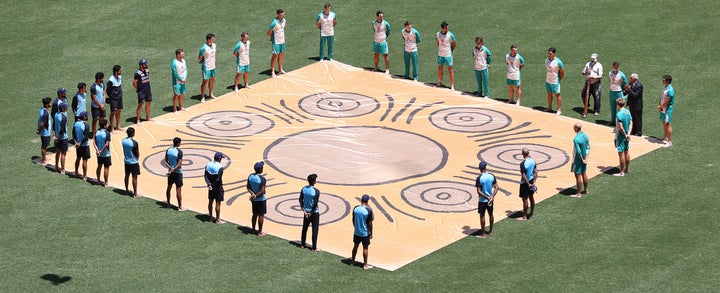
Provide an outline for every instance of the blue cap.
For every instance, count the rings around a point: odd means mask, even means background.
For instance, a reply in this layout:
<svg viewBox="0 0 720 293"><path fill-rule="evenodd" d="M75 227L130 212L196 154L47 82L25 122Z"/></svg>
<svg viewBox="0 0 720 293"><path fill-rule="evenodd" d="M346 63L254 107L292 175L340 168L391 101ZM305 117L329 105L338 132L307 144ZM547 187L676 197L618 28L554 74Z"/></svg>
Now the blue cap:
<svg viewBox="0 0 720 293"><path fill-rule="evenodd" d="M221 158L226 158L226 157L223 153L219 152L216 152L214 156L214 160L216 161L220 161Z"/></svg>
<svg viewBox="0 0 720 293"><path fill-rule="evenodd" d="M88 115L87 112L83 111L84 112L80 112L77 116L78 117L81 119L87 119Z"/></svg>
<svg viewBox="0 0 720 293"><path fill-rule="evenodd" d="M488 164L484 161L481 161L479 165L479 168L483 170L486 169L487 165Z"/></svg>
<svg viewBox="0 0 720 293"><path fill-rule="evenodd" d="M63 94L67 92L65 88L61 87L59 89L58 87L57 93L59 94Z"/></svg>
<svg viewBox="0 0 720 293"><path fill-rule="evenodd" d="M258 171L264 167L264 163L263 161L259 161L254 164L254 168L257 172Z"/></svg>
<svg viewBox="0 0 720 293"><path fill-rule="evenodd" d="M139 65L147 64L147 60L145 59L140 59L138 62Z"/></svg>
<svg viewBox="0 0 720 293"><path fill-rule="evenodd" d="M361 198L361 202L368 202L370 198L370 196L366 194L364 194Z"/></svg>

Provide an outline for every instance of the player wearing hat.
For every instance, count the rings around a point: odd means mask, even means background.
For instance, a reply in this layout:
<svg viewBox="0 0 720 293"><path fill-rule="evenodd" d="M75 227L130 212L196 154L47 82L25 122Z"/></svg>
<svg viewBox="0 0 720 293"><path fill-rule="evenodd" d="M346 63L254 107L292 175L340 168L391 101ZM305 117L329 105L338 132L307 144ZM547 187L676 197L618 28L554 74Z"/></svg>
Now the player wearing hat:
<svg viewBox="0 0 720 293"><path fill-rule="evenodd" d="M66 153L68 149L68 132L67 125L68 121L67 114L67 109L68 105L65 101L58 104L59 112L55 114L54 118L54 122L55 146L57 150L55 160L55 167L58 172L65 175L65 161Z"/></svg>
<svg viewBox="0 0 720 293"><path fill-rule="evenodd" d="M499 189L495 176L487 171L487 163L483 161L479 163L480 174L476 180L476 184L475 184L479 198L478 207L478 211L480 219L481 229L480 234L475 237L486 238L486 232L488 236L492 235L492 231L494 222L493 208L494 198ZM485 220L484 215L487 210L489 221L489 231L485 232Z"/></svg>
<svg viewBox="0 0 720 293"><path fill-rule="evenodd" d="M65 88L62 87L57 89L57 96L53 101L51 109L51 116L53 120L55 116L59 111L59 106L62 104L66 104L67 106L68 102L66 96L66 92L67 92Z"/></svg>
<svg viewBox="0 0 720 293"><path fill-rule="evenodd" d="M370 241L373 237L373 219L374 221L373 211L368 204L370 196L365 193L361 198L361 204L357 206L353 209L353 219L354 233L351 263L352 265L356 264L355 260L359 244L362 243L363 247L363 268L366 270L374 267L368 264L368 253Z"/></svg>
<svg viewBox="0 0 720 293"><path fill-rule="evenodd" d="M249 175L247 182L247 190L250 194L250 200L252 204L252 217L251 219L253 232L260 236L266 235L262 232L264 220L264 216L266 213L266 180L263 174L264 161L258 161L254 166L255 173ZM256 231L256 223L258 227Z"/></svg>
<svg viewBox="0 0 720 293"><path fill-rule="evenodd" d="M140 124L141 120L140 117L140 113L144 103L145 105L146 121L151 121L152 119L150 115L150 109L152 101L152 96L150 82L150 74L148 68L148 63L146 59L142 59L138 61L139 67L136 71L134 77L133 85L138 95L138 105L136 111L136 123Z"/></svg>
<svg viewBox="0 0 720 293"><path fill-rule="evenodd" d="M205 168L204 177L208 190L208 213L210 217L210 221L219 224L225 223L220 217L221 204L224 200L224 192L222 178L224 169L221 163L222 159L226 156L220 152L216 152L214 156L214 160L208 163ZM213 202L215 202L215 217L213 217Z"/></svg>
<svg viewBox="0 0 720 293"><path fill-rule="evenodd" d="M88 116L87 112L78 112L76 116L77 121L73 124L73 137L75 144L74 144L76 151L76 158L74 166L75 176L84 180L87 180L87 162L90 157L89 143L90 133L90 127L87 122ZM80 177L79 170L79 166L82 159L82 168L83 172L82 177Z"/></svg>
<svg viewBox="0 0 720 293"><path fill-rule="evenodd" d="M124 157L125 174L124 178L125 190L128 195L133 194L131 195L135 198L139 197L137 193L137 178L140 174L139 159L139 147L137 142L133 138L135 134L135 130L133 127L129 127L126 132L127 133L127 137L121 141ZM132 179L133 193L130 193L128 188L130 175L132 175Z"/></svg>

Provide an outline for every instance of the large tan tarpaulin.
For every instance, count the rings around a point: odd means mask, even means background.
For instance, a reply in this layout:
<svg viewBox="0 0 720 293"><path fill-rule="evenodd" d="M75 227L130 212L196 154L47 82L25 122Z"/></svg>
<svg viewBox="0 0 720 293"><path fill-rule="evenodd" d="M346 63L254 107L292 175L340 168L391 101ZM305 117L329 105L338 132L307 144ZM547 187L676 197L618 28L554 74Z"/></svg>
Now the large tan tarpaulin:
<svg viewBox="0 0 720 293"><path fill-rule="evenodd" d="M252 88L230 93L180 112L167 114L135 126L141 155L141 174L139 178L139 195L164 202L166 184L164 154L175 136L182 138L184 181L183 206L199 213L207 213L207 191L203 178L204 167L218 150L225 154L225 201L222 207L222 219L244 226L250 226L251 210L245 185L254 163L261 160L266 162L264 173L267 179L268 210L264 231L272 235L299 242L302 218L297 197L309 174L318 173L317 188L321 191L319 249L345 257L350 257L353 232L351 211L363 194L371 195L370 205L375 211L374 234L370 248L370 263L383 269L394 270L479 230L475 184L480 159L487 162L501 189L495 202L496 222L523 208L518 193L520 149L528 147L539 168L537 202L575 185L571 169L573 123L581 123L591 142L588 176L593 177L618 164L612 128L465 94L368 71L336 62L319 62L295 71L254 84ZM111 143L113 165L110 172L110 185L124 190L121 140L127 135L116 130ZM636 157L660 147L645 137L631 140L631 156ZM67 159L68 170L74 164L75 152L71 146ZM89 174L94 177L96 160L94 154L89 163ZM540 96L525 96L523 100L545 98L544 93ZM254 236L239 233L238 241Z"/></svg>

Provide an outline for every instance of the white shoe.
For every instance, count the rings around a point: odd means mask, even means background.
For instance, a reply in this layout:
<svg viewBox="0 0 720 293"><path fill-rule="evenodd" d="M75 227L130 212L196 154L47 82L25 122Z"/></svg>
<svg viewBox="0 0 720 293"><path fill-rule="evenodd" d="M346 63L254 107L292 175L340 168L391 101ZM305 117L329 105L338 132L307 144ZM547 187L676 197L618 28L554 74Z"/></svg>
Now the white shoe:
<svg viewBox="0 0 720 293"><path fill-rule="evenodd" d="M389 69L386 69L385 74L388 75L390 74Z"/></svg>
<svg viewBox="0 0 720 293"><path fill-rule="evenodd" d="M560 110L559 109L556 113L557 116L560 116L562 114Z"/></svg>
<svg viewBox="0 0 720 293"><path fill-rule="evenodd" d="M234 90L235 92L239 92L240 91L238 87L235 87Z"/></svg>
<svg viewBox="0 0 720 293"><path fill-rule="evenodd" d="M515 105L518 106L520 105L520 101L518 101L520 100L516 101Z"/></svg>

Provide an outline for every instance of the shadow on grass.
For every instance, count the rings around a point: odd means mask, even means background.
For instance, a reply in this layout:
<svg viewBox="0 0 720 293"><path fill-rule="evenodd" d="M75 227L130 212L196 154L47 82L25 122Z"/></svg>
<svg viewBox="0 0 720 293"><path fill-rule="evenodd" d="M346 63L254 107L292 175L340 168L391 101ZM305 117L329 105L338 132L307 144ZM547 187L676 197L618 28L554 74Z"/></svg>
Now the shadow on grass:
<svg viewBox="0 0 720 293"><path fill-rule="evenodd" d="M516 218L521 218L523 214L522 215L522 211L520 211L506 210L505 213L507 218L518 219Z"/></svg>
<svg viewBox="0 0 720 293"><path fill-rule="evenodd" d="M39 277L41 278L41 279L49 281L54 285L61 285L59 284L65 283L71 280L73 278L69 276L65 276L61 277L55 274L46 274Z"/></svg>
<svg viewBox="0 0 720 293"><path fill-rule="evenodd" d="M249 227L241 226L237 226L237 229L244 234L253 235L257 234Z"/></svg>
<svg viewBox="0 0 720 293"><path fill-rule="evenodd" d="M603 174L612 175L618 173L620 173L620 170L618 166L599 166L597 167Z"/></svg>
<svg viewBox="0 0 720 293"><path fill-rule="evenodd" d="M342 263L346 265L349 265L359 267L363 267L363 263L357 261L353 262L352 259L348 258L344 258L346 259L342 259L341 262Z"/></svg>
<svg viewBox="0 0 720 293"><path fill-rule="evenodd" d="M471 227L466 225L462 227L463 231L462 233L469 236L474 236L477 234L479 234L480 230L479 228L471 228Z"/></svg>
<svg viewBox="0 0 720 293"><path fill-rule="evenodd" d="M113 188L113 192L117 193L118 194L123 196L127 196L132 197L132 193L130 192L131 193L126 192L124 189L117 188Z"/></svg>
<svg viewBox="0 0 720 293"><path fill-rule="evenodd" d="M214 224L214 221L212 221L210 216L206 214L197 214L196 213L195 218L201 221L202 222L213 222Z"/></svg>

